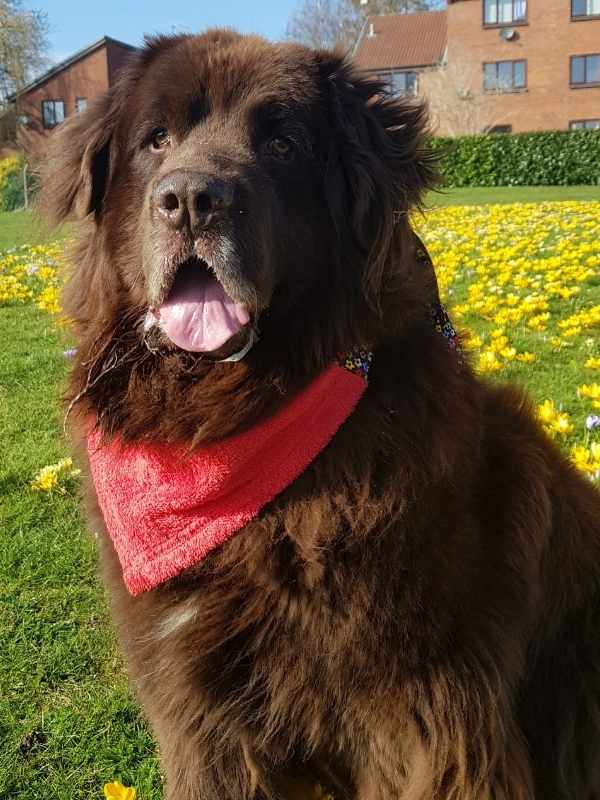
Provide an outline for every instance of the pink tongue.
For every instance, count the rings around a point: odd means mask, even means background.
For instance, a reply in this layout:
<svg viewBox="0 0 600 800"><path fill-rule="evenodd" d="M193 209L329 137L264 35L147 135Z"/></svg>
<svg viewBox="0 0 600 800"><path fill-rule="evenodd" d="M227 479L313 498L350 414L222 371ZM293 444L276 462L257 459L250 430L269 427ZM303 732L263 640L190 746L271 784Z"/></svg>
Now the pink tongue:
<svg viewBox="0 0 600 800"><path fill-rule="evenodd" d="M216 278L186 270L184 274L178 277L168 299L154 312L157 317L161 328L173 343L185 350L196 352L210 352L220 348L245 325L249 322L249 315L246 309L228 296L220 283Z"/></svg>

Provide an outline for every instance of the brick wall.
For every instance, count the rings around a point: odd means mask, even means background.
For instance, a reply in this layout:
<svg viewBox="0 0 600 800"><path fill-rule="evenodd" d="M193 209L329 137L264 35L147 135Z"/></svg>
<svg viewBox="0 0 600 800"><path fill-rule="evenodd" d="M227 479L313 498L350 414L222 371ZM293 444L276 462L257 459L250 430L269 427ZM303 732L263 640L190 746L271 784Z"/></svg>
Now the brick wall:
<svg viewBox="0 0 600 800"><path fill-rule="evenodd" d="M76 103L78 98L85 98L88 104L103 95L114 81L118 73L132 53L132 49L108 38L105 42L20 96L17 101L17 112L20 117L27 117L27 124L18 126L18 144L31 161L36 161L43 157L48 136L51 134L51 129L44 128L42 114L42 100L62 100L64 104L65 119L76 113Z"/></svg>
<svg viewBox="0 0 600 800"><path fill-rule="evenodd" d="M76 98L81 97L89 101L102 95L108 88L108 73L106 47L102 46L23 95L18 100L18 115L24 115L29 119L26 126L19 125L18 138L19 144L29 157L35 160L43 155L49 131L42 126L42 101L48 99L63 100L65 104L65 117L76 113Z"/></svg>
<svg viewBox="0 0 600 800"><path fill-rule="evenodd" d="M128 48L124 47L117 43L109 40L107 47L107 59L108 67L109 85L113 84L118 74L132 54L132 50Z"/></svg>
<svg viewBox="0 0 600 800"><path fill-rule="evenodd" d="M501 38L499 28L483 28L482 0L456 0L448 5L448 66L459 65L459 71L473 76L473 91L480 93L477 100L482 107L479 111L480 117L495 125L511 125L514 132L559 129L568 129L570 121L588 119L600 119L600 87L570 88L570 55L600 53L600 19L571 21L571 0L527 0L527 24L510 26L518 33L513 41L505 41ZM523 92L483 96L483 62L521 59L527 60L527 87ZM440 116L440 133L451 133Z"/></svg>

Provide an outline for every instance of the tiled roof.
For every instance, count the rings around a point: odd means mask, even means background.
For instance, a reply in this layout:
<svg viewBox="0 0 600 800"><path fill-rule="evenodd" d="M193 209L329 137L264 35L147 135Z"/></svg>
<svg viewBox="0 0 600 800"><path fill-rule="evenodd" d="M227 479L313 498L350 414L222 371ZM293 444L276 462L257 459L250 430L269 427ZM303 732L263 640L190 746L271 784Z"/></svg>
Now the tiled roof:
<svg viewBox="0 0 600 800"><path fill-rule="evenodd" d="M25 86L18 92L7 98L11 101L42 84L58 73L66 69L76 62L89 55L101 47L111 44L116 46L133 52L138 48L108 36L103 37L81 50L77 52L65 60L57 64Z"/></svg>
<svg viewBox="0 0 600 800"><path fill-rule="evenodd" d="M367 20L356 48L354 58L356 64L361 68L367 70L404 68L436 65L443 59L447 37L447 24L446 11L370 16Z"/></svg>

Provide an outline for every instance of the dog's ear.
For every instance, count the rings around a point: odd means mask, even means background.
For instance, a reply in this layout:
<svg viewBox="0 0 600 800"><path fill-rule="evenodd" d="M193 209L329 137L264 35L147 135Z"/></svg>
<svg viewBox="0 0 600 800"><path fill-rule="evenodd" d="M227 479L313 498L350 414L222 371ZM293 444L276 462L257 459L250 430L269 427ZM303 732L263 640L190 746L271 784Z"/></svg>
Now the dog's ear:
<svg viewBox="0 0 600 800"><path fill-rule="evenodd" d="M45 162L41 170L41 192L39 204L42 215L53 225L59 224L70 216L82 218L93 212L100 216L108 181L111 162L111 143L116 115L111 112L111 97L107 95L90 105L88 109L69 118L51 135Z"/></svg>
<svg viewBox="0 0 600 800"><path fill-rule="evenodd" d="M411 209L419 206L426 190L437 184L435 161L427 149L427 110L424 104L390 96L383 83L360 74L341 57L324 52L318 55L318 66L325 95L328 116L335 129L328 152L328 191L334 219L339 215L350 222L354 240L366 257L363 281L367 296L374 305L378 305L391 245L400 229L408 229L407 216Z"/></svg>

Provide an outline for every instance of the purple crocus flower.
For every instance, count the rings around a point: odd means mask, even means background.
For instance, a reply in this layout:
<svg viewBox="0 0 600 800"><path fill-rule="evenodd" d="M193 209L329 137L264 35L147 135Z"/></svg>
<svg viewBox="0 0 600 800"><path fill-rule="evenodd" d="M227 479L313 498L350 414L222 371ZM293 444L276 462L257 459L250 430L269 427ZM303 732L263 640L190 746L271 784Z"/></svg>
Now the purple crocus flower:
<svg viewBox="0 0 600 800"><path fill-rule="evenodd" d="M600 416L593 414L588 416L586 419L586 427L589 432L597 428L600 428Z"/></svg>

